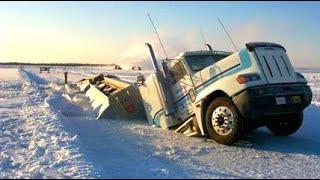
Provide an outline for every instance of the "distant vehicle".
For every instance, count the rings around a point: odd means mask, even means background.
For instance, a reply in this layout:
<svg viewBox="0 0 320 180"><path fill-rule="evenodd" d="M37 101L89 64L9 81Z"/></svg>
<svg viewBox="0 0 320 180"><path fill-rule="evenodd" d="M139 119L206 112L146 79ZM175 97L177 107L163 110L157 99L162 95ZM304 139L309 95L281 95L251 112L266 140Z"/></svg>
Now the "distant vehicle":
<svg viewBox="0 0 320 180"><path fill-rule="evenodd" d="M114 79L102 78L95 81L79 81L79 87L89 96L93 106L99 114L97 118L106 117L112 119L114 115L121 115L127 117L137 114L146 115L149 123L164 128L169 128L189 136L207 136L222 144L234 144L246 131L266 125L275 135L287 136L296 132L300 127L303 121L303 110L311 103L312 93L307 81L302 74L295 72L284 47L278 44L265 42L252 42L246 44L246 47L236 52L228 52L212 50L210 44L207 51L190 51L182 53L175 58L161 61L161 70L150 44L146 44L150 51L154 71L147 79L139 78L140 83L132 84ZM109 93L109 83L114 86L113 92Z"/></svg>
<svg viewBox="0 0 320 180"><path fill-rule="evenodd" d="M133 65L132 70L141 70L141 67L139 66L134 66Z"/></svg>
<svg viewBox="0 0 320 180"><path fill-rule="evenodd" d="M44 71L48 73L50 73L50 67L40 67L40 73L44 72Z"/></svg>
<svg viewBox="0 0 320 180"><path fill-rule="evenodd" d="M114 69L117 70L122 70L122 68L118 65L116 63Z"/></svg>

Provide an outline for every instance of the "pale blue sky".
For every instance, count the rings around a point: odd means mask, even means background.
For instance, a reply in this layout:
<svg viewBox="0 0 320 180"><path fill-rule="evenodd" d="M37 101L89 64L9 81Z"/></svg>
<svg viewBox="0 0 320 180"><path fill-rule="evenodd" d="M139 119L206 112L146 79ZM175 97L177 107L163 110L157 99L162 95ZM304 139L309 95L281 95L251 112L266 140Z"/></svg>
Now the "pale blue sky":
<svg viewBox="0 0 320 180"><path fill-rule="evenodd" d="M320 51L318 44L320 40L320 2L314 2L0 2L0 61L28 61L37 62L41 61L52 62L111 63L119 56L132 56L132 58L140 58L145 51L138 50L137 46L144 48L143 43L147 41L153 42L157 46L154 33L145 13L150 12L159 30L169 54L173 56L181 51L186 50L203 48L200 32L200 26L204 33L206 41L211 43L216 48L222 50L234 50L219 24L217 20L217 15L222 19L238 47L244 47L244 43L248 41L267 41L278 42L286 47L294 65L299 66L320 66L316 53ZM159 50L159 56L163 56Z"/></svg>

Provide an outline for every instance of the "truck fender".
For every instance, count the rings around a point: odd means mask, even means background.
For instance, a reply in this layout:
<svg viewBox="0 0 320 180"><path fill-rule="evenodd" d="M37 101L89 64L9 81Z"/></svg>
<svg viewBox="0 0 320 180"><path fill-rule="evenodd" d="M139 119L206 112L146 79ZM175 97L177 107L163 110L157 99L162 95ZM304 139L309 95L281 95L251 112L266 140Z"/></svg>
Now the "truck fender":
<svg viewBox="0 0 320 180"><path fill-rule="evenodd" d="M205 122L205 115L207 108L213 100L219 97L229 97L225 92L221 90L218 90L213 92L201 100L195 103L195 105L194 110L197 121L198 124L200 129L201 133L202 136L206 135L206 131L204 126Z"/></svg>

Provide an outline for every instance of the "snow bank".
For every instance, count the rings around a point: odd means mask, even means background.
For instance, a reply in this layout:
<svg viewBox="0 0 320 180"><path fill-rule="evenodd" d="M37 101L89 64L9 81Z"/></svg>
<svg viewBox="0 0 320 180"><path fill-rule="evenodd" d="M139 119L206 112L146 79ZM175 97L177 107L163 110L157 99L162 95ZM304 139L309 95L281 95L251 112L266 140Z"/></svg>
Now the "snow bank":
<svg viewBox="0 0 320 180"><path fill-rule="evenodd" d="M320 72L318 73L313 72L311 73L303 73L303 75L307 78L308 82L308 84L311 88L313 95L312 100L312 104L317 105L315 106L320 106Z"/></svg>
<svg viewBox="0 0 320 180"><path fill-rule="evenodd" d="M17 81L10 80L6 82L0 82L1 85L7 84L16 84L16 91L18 92L15 97L8 97L5 99L0 99L1 104L8 107L13 107L5 109L0 108L0 129L1 127L0 136L0 172L0 178L33 178L37 179L42 178L76 178L99 177L95 172L89 162L86 162L79 150L80 143L76 135L72 135L65 131L62 123L56 114L49 109L44 103L45 98L48 90L44 81L24 70L20 70L23 77ZM7 88L0 88L1 94L12 90Z"/></svg>
<svg viewBox="0 0 320 180"><path fill-rule="evenodd" d="M86 112L80 107L72 103L72 98L67 94L58 93L54 93L45 99L45 104L49 107L50 107L55 111L62 114L63 115L68 117L85 116L86 114Z"/></svg>

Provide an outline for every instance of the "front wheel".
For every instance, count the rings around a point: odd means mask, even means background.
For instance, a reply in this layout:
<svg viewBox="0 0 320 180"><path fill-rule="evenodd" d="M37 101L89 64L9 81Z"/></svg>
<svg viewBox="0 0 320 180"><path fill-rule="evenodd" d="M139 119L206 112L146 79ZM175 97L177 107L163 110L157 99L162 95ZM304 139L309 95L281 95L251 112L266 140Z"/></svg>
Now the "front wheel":
<svg viewBox="0 0 320 180"><path fill-rule="evenodd" d="M233 103L229 98L225 97L221 97L212 101L212 102L207 109L205 119L205 125L207 133L210 137L218 143L228 145L232 144L237 141L240 137L243 131L243 123L241 118L236 108Z"/></svg>
<svg viewBox="0 0 320 180"><path fill-rule="evenodd" d="M303 120L303 112L298 112L300 113L295 113L277 117L269 120L267 120L267 125L268 129L276 135L279 136L287 136L294 133L299 129L302 124Z"/></svg>

